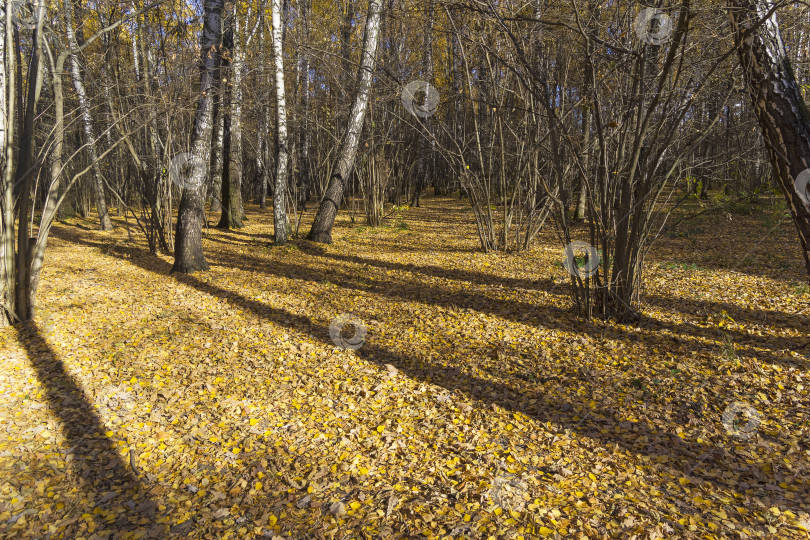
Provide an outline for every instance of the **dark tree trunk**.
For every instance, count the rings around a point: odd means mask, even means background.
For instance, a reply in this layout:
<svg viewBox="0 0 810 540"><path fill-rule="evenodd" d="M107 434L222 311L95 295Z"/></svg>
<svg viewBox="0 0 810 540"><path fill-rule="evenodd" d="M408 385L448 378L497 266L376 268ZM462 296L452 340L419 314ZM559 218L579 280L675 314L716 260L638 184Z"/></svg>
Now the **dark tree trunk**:
<svg viewBox="0 0 810 540"><path fill-rule="evenodd" d="M268 168L269 164L268 155L269 138L268 119L269 113L265 110L270 108L270 96L269 71L266 52L266 48L264 16L260 15L262 19L259 25L259 73L258 80L262 82L263 89L262 94L264 105L258 107L256 112L258 120L257 133L256 166L257 170L256 177L258 188L257 201L261 209L266 209L267 193L267 184L269 177Z"/></svg>
<svg viewBox="0 0 810 540"><path fill-rule="evenodd" d="M432 121L430 117L424 118L425 132L420 139L419 162L415 189L410 206L419 207L422 192L430 182L435 173L434 168L434 144L432 136ZM428 11L426 21L424 41L423 72L426 82L433 85L433 58L432 53L433 43L434 1L430 0L427 7Z"/></svg>
<svg viewBox="0 0 810 540"><path fill-rule="evenodd" d="M236 8L234 4L233 11L226 16L221 55L221 76L219 91L222 97L220 111L224 116L224 125L222 151L221 200L221 218L216 227L225 229L234 228L242 228L241 173L241 156L233 155L241 152L241 132L238 124L240 119L234 117L234 101L239 99L238 92L237 71L240 67L236 57L238 53L235 43L235 34L238 30ZM239 160L239 167L234 167L234 160Z"/></svg>
<svg viewBox="0 0 810 540"><path fill-rule="evenodd" d="M805 193L800 196L796 185L797 177L810 168L810 113L802 97L783 44L775 12L754 30L750 31L773 8L773 2L762 0L732 0L730 16L739 44L739 55L754 108L765 141L775 177L782 191L797 229L807 272L810 278L810 203Z"/></svg>
<svg viewBox="0 0 810 540"><path fill-rule="evenodd" d="M17 204L19 209L18 242L16 257L16 316L23 321L32 320L35 314L35 296L36 290L31 287L31 269L33 249L29 219L32 178L36 176L35 172L36 166L34 152L35 133L34 122L39 96L40 83L42 76L41 54L42 50L42 23L33 30L32 38L34 45L29 65L27 101L25 109L19 108L22 125L19 154L16 173L16 183L19 187L19 196ZM20 75L16 90L21 94L23 80ZM15 40L16 54L20 52L19 40ZM3 211L12 211L13 206ZM14 91L12 86L8 92Z"/></svg>
<svg viewBox="0 0 810 540"><path fill-rule="evenodd" d="M210 164L211 170L209 175L210 181L209 187L211 195L211 213L219 213L222 209L221 193L222 191L223 159L224 133L224 116L222 110L222 93L218 90L214 99L214 106L213 121L215 124L213 135ZM219 75L215 75L215 87L219 88ZM219 58L217 61L216 73L219 73L220 69L219 65L221 61Z"/></svg>
<svg viewBox="0 0 810 540"><path fill-rule="evenodd" d="M200 77L200 96L197 109L191 143L192 151L200 166L193 167L192 176L183 188L178 214L175 247L175 260L171 271L188 273L209 269L202 248L202 229L204 222L204 191L202 187L206 173L204 164L210 163L211 137L213 125L213 108L214 74L217 52L222 36L221 18L224 0L204 0L204 23L201 40Z"/></svg>
<svg viewBox="0 0 810 540"><path fill-rule="evenodd" d="M299 125L299 141L300 151L298 155L299 166L298 191L298 208L302 211L306 210L306 203L309 189L311 185L309 165L309 149L311 140L309 130L310 98L310 59L308 50L310 35L309 25L311 8L311 0L304 0L302 8L303 42L300 48L300 65L303 76L301 90L301 121Z"/></svg>

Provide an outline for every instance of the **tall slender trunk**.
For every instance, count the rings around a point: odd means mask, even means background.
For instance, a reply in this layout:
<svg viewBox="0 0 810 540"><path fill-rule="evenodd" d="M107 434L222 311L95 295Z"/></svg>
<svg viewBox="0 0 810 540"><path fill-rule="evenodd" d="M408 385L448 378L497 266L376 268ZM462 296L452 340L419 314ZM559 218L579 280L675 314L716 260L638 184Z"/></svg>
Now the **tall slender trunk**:
<svg viewBox="0 0 810 540"><path fill-rule="evenodd" d="M589 173L591 162L590 158L591 152L590 148L593 116L592 115L591 105L588 100L591 97L586 97L582 104L583 143L581 153L581 158L582 168L587 175ZM579 189L577 203L574 214L574 220L584 220L587 203L587 179L581 178L579 184ZM591 88L594 80L593 66L589 62L585 62L585 88ZM594 21L594 13L599 9L594 0L588 1L588 21ZM585 54L590 55L591 51L587 49L592 47L592 43L588 40L585 45L586 49Z"/></svg>
<svg viewBox="0 0 810 540"><path fill-rule="evenodd" d="M258 77L262 84L264 105L257 106L257 116L258 120L257 133L256 165L259 184L258 200L261 209L266 209L267 185L269 178L268 170L269 164L268 159L268 116L265 112L263 107L270 108L270 85L265 83L268 76L269 68L267 64L265 26L262 15L262 19L259 24L259 62Z"/></svg>
<svg viewBox="0 0 810 540"><path fill-rule="evenodd" d="M244 203L242 195L243 177L242 109L243 101L243 75L245 63L245 54L244 45L246 25L248 17L240 19L238 9L238 5L235 1L233 29L233 59L231 71L232 78L230 116L231 121L230 132L229 178L233 191L235 211L239 216L239 224L245 219ZM241 21L245 22L243 26L239 26Z"/></svg>
<svg viewBox="0 0 810 540"><path fill-rule="evenodd" d="M224 0L204 0L204 23L201 40L200 73L200 95L191 142L193 155L199 161L193 169L192 175L183 190L178 211L175 245L175 259L172 271L188 273L209 269L202 248L202 228L204 220L204 192L202 185L205 179L205 165L209 163L211 147L211 134L213 127L213 109L214 73L217 50L221 41L222 33L221 18Z"/></svg>
<svg viewBox="0 0 810 540"><path fill-rule="evenodd" d="M234 103L240 90L236 86L236 71L240 68L235 58L237 36L241 33L238 24L238 7L236 1L231 5L233 11L226 16L222 47L219 88L219 93L221 97L219 112L223 115L222 171L221 180L221 216L217 228L243 228L242 217L243 212L241 196L241 157L239 163L239 174L232 174L237 172L232 164L236 150L234 142L238 143L241 153L241 129L233 117ZM238 141L235 141L234 131L237 132ZM241 71L238 77L241 83ZM239 108L241 114L241 104Z"/></svg>
<svg viewBox="0 0 810 540"><path fill-rule="evenodd" d="M44 15L44 6L40 6L39 23L33 32L32 39L34 44L29 65L27 98L25 113L22 119L22 132L20 141L19 160L15 177L20 190L18 202L19 214L16 261L16 303L15 307L16 315L19 319L25 321L33 319L35 312L34 298L36 291L31 288L31 265L33 252L29 218L31 193L31 183L36 165L34 161L34 119L40 95L42 80L42 66L41 62L42 46L42 19ZM20 78L16 90L21 93L22 79Z"/></svg>
<svg viewBox="0 0 810 540"><path fill-rule="evenodd" d="M275 163L273 154L270 148L270 132L273 121L273 106L272 89L274 85L275 70L269 65L265 65L264 92L264 101L265 105L264 112L264 122L266 130L265 174L263 188L265 196L272 185L272 164ZM270 28L270 39L272 47L272 17L271 15Z"/></svg>
<svg viewBox="0 0 810 540"><path fill-rule="evenodd" d="M286 206L288 151L288 145L283 60L282 26L281 13L281 0L272 0L272 40L275 69L276 109L277 128L276 133L276 147L277 151L275 188L274 193L274 240L276 244L283 244L287 241L289 229Z"/></svg>
<svg viewBox="0 0 810 540"><path fill-rule="evenodd" d="M298 203L300 210L305 210L311 183L309 165L309 153L311 141L309 129L310 99L310 57L308 49L310 38L310 28L311 0L303 0L302 11L302 42L300 49L299 65L302 72L301 91L301 110L299 126L299 142L300 150L298 154L299 167L298 189L299 197Z"/></svg>
<svg viewBox="0 0 810 540"><path fill-rule="evenodd" d="M0 52L3 56L0 62L0 150L3 154L3 166L0 182L2 189L0 204L0 212L2 220L0 224L0 284L0 326L4 326L17 320L15 278L16 274L14 244L15 231L14 208L14 179L15 155L14 148L15 130L14 119L16 115L14 89L17 84L14 67L15 59L12 42L13 27L11 17L6 17L0 41ZM5 0L4 11L8 14L12 8L11 0Z"/></svg>
<svg viewBox="0 0 810 540"><path fill-rule="evenodd" d="M85 139L93 172L93 186L101 230L106 231L112 229L112 225L108 212L105 199L104 184L97 154L97 140L95 135L91 113L79 62L78 54L71 54L71 76L77 96L83 124ZM68 44L71 49L77 49L79 45L74 28L72 0L63 0L63 12Z"/></svg>
<svg viewBox="0 0 810 540"><path fill-rule="evenodd" d="M216 91L214 110L214 117L215 127L212 141L211 162L211 167L209 187L211 194L211 212L221 212L222 208L222 179L224 167L223 162L224 128L224 115L222 111L222 91ZM218 81L216 81L215 86L219 87ZM220 69L218 65L217 73Z"/></svg>
<svg viewBox="0 0 810 540"><path fill-rule="evenodd" d="M379 31L381 8L381 0L370 0L365 30L364 41L358 88L355 101L350 114L345 138L326 191L320 205L308 237L312 241L323 243L332 243L331 233L345 187L353 167L365 116L372 82Z"/></svg>
<svg viewBox="0 0 810 540"><path fill-rule="evenodd" d="M774 3L766 0L731 0L730 18L739 44L738 52L755 113L758 119L773 169L773 173L783 193L798 233L807 272L810 279L810 200L806 193L800 195L796 185L799 175L805 171L810 175L810 112L802 97L783 43L775 13L755 30L749 30L770 11Z"/></svg>
<svg viewBox="0 0 810 540"><path fill-rule="evenodd" d="M351 39L354 29L353 20L355 15L354 0L348 0L343 3L344 12L339 31L341 64L341 71L339 76L341 95L348 95L352 81L351 58ZM341 130L344 126L338 124L337 129ZM343 116L339 115L340 119Z"/></svg>
<svg viewBox="0 0 810 540"><path fill-rule="evenodd" d="M105 62L100 66L101 76L101 81L105 104L105 110L104 114L106 126L111 126L115 124L113 108L114 108L111 90L114 84L110 73L110 69L114 69L117 47L112 41L105 36L104 44L105 48ZM123 204L124 193L123 178L122 171L125 159L116 159L116 156L120 156L124 153L117 149L114 154L107 160L111 171L114 171L115 176L113 184L118 197L116 197L117 215L122 216L124 211ZM106 129L106 143L108 148L113 147L114 143L112 135L112 129Z"/></svg>
<svg viewBox="0 0 810 540"><path fill-rule="evenodd" d="M434 173L433 167L434 145L432 138L432 122L430 117L424 117L425 131L420 139L419 159L417 177L411 206L419 207L422 192L429 182ZM432 85L433 73L433 57L432 52L433 42L434 4L434 0L429 0L424 39L423 72L424 81Z"/></svg>
<svg viewBox="0 0 810 540"><path fill-rule="evenodd" d="M54 125L54 141L52 155L50 182L38 230L31 263L30 277L32 296L32 302L35 306L35 296L39 285L40 273L44 260L44 256L51 227L65 192L68 187L63 188L62 175L62 157L64 145L64 95L62 81L64 70L64 64L67 59L67 51L63 51L56 60L55 64L51 64L52 69Z"/></svg>

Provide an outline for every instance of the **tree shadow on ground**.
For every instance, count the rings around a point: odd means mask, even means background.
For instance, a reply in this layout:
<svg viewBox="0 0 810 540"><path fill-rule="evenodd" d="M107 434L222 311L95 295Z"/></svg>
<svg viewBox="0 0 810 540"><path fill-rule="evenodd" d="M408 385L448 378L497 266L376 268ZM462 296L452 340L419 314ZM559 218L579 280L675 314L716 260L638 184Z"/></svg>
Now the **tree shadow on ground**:
<svg viewBox="0 0 810 540"><path fill-rule="evenodd" d="M420 280L363 279L361 275L338 265L325 269L299 264L275 261L269 266L264 260L244 254L233 256L222 252L209 254L209 263L242 270L263 273L285 278L321 282L327 281L342 288L413 302L425 303L450 309L472 309L514 322L557 330L581 332L592 337L601 336L602 330L590 323L577 319L573 312L559 307L517 300L506 300L468 289L454 290L427 284ZM691 352L705 353L708 345L701 339L723 343L727 338L738 344L746 344L737 348L738 353L767 363L794 366L792 361L766 351L789 349L799 351L808 348L798 339L781 338L775 339L728 328L701 327L687 322L679 323L664 321L645 315L637 326L647 331L667 330L675 336L687 336L694 339L678 338L678 345ZM334 255L337 261L367 264L384 269L392 268L432 275L468 282L467 277L485 285L497 280L493 278L488 281L486 274L441 269L436 267L415 267L411 270L409 265L398 263L375 264L373 259L366 259L354 256ZM611 337L623 340L633 340L652 347L659 346L658 337L624 329L624 332ZM531 284L546 287L533 290L550 294L565 295L566 286L544 278ZM512 283L528 284L515 279ZM504 284L501 290L510 288Z"/></svg>
<svg viewBox="0 0 810 540"><path fill-rule="evenodd" d="M679 477L688 476L697 484L706 483L716 490L744 493L749 502L765 509L775 506L797 512L802 511L802 501L810 500L810 478L795 477L791 492L779 487L782 465L779 456L768 456L760 460L751 460L747 451L730 438L723 438L715 443L687 441L644 418L631 422L622 418L620 412L594 396L591 404L586 403L587 398L575 399L551 391L553 381L532 383L515 380L515 384L506 384L467 374L457 367L438 364L412 354L401 353L375 344L371 335L370 340L354 352L357 356L383 370L390 364L409 378L429 384L437 385L451 392L459 392L480 403L483 410L495 405L509 411L523 413L540 422L553 422L598 445L646 457L649 461L649 471L661 485L674 484ZM173 274L172 279L217 298L226 298L240 308L274 324L316 337L326 345L333 346L327 326L308 317L270 306L199 279L193 275ZM129 261L146 270L169 278L170 264L153 257L134 257ZM680 491L669 500L688 505L689 495ZM99 245L91 241L71 235L74 241L89 246ZM585 383L581 382L569 381L569 385Z"/></svg>
<svg viewBox="0 0 810 540"><path fill-rule="evenodd" d="M411 280L393 280L383 273L372 281L338 264L325 268L279 261L268 264L266 260L245 254L231 255L226 252L208 253L209 264L272 275L282 278L309 281L317 283L328 282L344 289L379 295L389 298L434 305L449 309L469 309L496 316L512 322L561 331L583 333L593 338L605 337L605 329L577 318L571 310L551 305L540 305L534 302L498 298L469 288L454 290L426 283L417 277ZM608 330L607 337L634 342L653 348L660 346L660 332L665 330L671 333L678 347L688 352L705 354L707 349L715 346L719 355L721 345L711 345L707 340L721 344L729 340L739 345L736 350L739 355L752 357L761 362L810 369L807 365L797 366L794 360L768 352L788 349L796 351L808 350L801 338L773 338L729 328L703 327L687 322L679 323L661 320L645 314L637 324L638 330L630 328ZM384 270L391 268L432 275L468 282L466 278L472 279L474 283L489 284L487 274L443 269L431 266L410 268L408 264L383 262L349 255L335 255L335 260L378 267ZM58 238L98 248L106 254L101 242L89 240L75 231L60 229L52 234ZM543 278L531 284L546 287L533 290L550 294L565 295L566 285ZM137 258L144 253L135 246L117 250L125 259ZM321 253L319 248L306 248L313 254ZM514 284L528 284L517 280ZM329 254L320 254L331 259Z"/></svg>
<svg viewBox="0 0 810 540"><path fill-rule="evenodd" d="M803 332L810 328L810 315L790 314L782 312L764 309L750 309L726 302L722 302L690 298L676 298L671 296L659 294L650 294L643 298L643 303L657 306L665 309L691 315L701 315L718 314L724 311L737 322L753 325L770 325L789 328Z"/></svg>
<svg viewBox="0 0 810 540"><path fill-rule="evenodd" d="M487 286L496 285L503 288L550 292L558 285L547 278L539 278L534 280L515 278L504 278L484 273L453 268L446 268L436 265L417 265L409 263L400 263L365 257L332 253L310 242L305 241L296 244L302 252L315 256L320 256L338 261L361 265L368 265L387 270L395 270L421 274L429 276ZM559 294L564 294L563 290L558 288L555 292Z"/></svg>
<svg viewBox="0 0 810 540"><path fill-rule="evenodd" d="M696 275L721 272L742 274L750 277L761 278L784 283L798 282L807 283L804 274L804 264L798 248L794 258L776 262L779 256L767 253L759 253L759 258L748 257L752 260L746 264L739 260L742 254L734 252L725 253L721 244L717 251L711 250L682 257L663 258L657 265L664 267L671 265L695 272ZM696 248L692 246L680 246L675 242L666 247L672 250L680 248L687 253ZM763 245L758 249L748 254L755 255L757 251L767 251ZM689 269L692 264L697 269ZM795 246L799 245L797 236Z"/></svg>
<svg viewBox="0 0 810 540"><path fill-rule="evenodd" d="M115 443L104 434L106 430L90 399L76 379L67 372L63 363L41 334L36 324L32 323L15 325L19 340L26 350L27 356L43 389L50 410L58 421L68 450L66 458L70 465L71 474L65 478L79 484L82 495L90 501L88 506L106 509L122 505L124 510L113 523L108 523L99 528L121 532L134 530L155 522L158 507L156 502L150 498L140 480L115 449ZM72 486L63 486L63 494L69 493ZM82 514L83 510L74 506L73 511Z"/></svg>

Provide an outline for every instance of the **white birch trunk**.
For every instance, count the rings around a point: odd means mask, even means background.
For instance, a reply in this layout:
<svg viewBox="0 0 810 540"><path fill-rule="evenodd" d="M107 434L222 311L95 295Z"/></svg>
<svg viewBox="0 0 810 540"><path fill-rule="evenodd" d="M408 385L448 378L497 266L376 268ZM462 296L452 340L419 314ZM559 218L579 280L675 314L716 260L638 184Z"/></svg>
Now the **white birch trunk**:
<svg viewBox="0 0 810 540"><path fill-rule="evenodd" d="M71 54L71 76L78 100L83 122L83 126L91 164L93 168L93 177L97 210L99 215L100 227L103 231L112 230L112 225L108 213L104 193L104 185L99 165L96 145L97 141L92 124L92 118L84 84L82 78L77 54ZM68 45L71 49L79 49L73 26L73 8L71 0L63 0L63 9Z"/></svg>
<svg viewBox="0 0 810 540"><path fill-rule="evenodd" d="M331 232L344 191L345 185L352 171L363 125L373 78L382 7L380 0L370 0L366 24L358 88L355 101L350 114L347 132L327 189L316 216L308 237L312 241L323 243L332 243Z"/></svg>
<svg viewBox="0 0 810 540"><path fill-rule="evenodd" d="M287 241L289 228L286 207L287 173L288 155L287 115L284 78L281 8L281 0L272 0L272 44L275 72L277 129L276 136L277 149L276 174L274 196L274 240L276 244L283 244Z"/></svg>

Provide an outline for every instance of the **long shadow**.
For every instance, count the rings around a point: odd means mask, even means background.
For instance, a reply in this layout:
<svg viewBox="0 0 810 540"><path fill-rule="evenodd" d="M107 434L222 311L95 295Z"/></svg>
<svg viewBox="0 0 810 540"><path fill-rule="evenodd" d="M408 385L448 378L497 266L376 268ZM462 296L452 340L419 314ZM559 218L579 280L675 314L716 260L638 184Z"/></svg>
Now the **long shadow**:
<svg viewBox="0 0 810 540"><path fill-rule="evenodd" d="M263 245L258 242L253 241L249 240L245 240L238 238L217 238L209 235L204 239L208 242L210 242L228 245L249 246L258 246Z"/></svg>
<svg viewBox="0 0 810 540"><path fill-rule="evenodd" d="M538 326L553 330L574 331L596 337L601 335L601 330L591 324L572 317L572 312L558 307L516 300L504 300L469 290L459 291L425 285L423 281L407 280L361 280L357 272L345 271L337 267L324 270L301 264L276 261L269 265L262 259L243 254L233 256L223 252L208 253L209 263L250 272L258 272L284 278L315 282L327 281L339 287L408 301L435 305L450 309L468 309L491 314L516 323ZM797 367L793 361L754 348L781 350L787 348L798 351L808 348L796 339L773 340L732 329L703 328L689 323L675 323L644 316L638 325L648 330L665 329L677 336L690 336L694 338L722 341L728 337L738 344L747 344L737 348L738 353L767 363ZM628 332L613 337L625 340L631 340L654 348L660 346L659 337ZM51 234L62 239L103 249L103 245L85 238L71 231L58 230ZM705 353L707 346L703 341L680 338L680 346L689 352ZM135 246L113 250L127 258L135 258L144 253ZM471 277L487 285L486 274L469 276L463 271L449 270L450 274L458 278ZM347 255L335 255L338 260L365 264L366 259ZM553 294L565 295L565 288L560 284L555 284L549 289L537 289ZM383 262L382 269L389 267L408 269L409 265ZM322 254L317 246L301 250L312 254ZM545 278L541 283L547 286L553 283ZM444 269L438 269L435 274L441 274Z"/></svg>
<svg viewBox="0 0 810 540"><path fill-rule="evenodd" d="M251 238L255 238L262 239L271 243L273 239L273 235L268 233L260 233L254 234L248 233L238 229L219 229L215 228L213 229L224 234L235 236L241 236Z"/></svg>
<svg viewBox="0 0 810 540"><path fill-rule="evenodd" d="M353 255L344 255L328 252L309 243L305 247L303 241L299 246L300 250L309 254L320 256L339 261L362 265L367 265L388 270L398 270L451 280L467 282L480 285L491 285L495 284L507 288L513 289L544 290L548 292L556 285L547 278L533 280L513 278L503 278L479 272L442 267L434 265L417 265L385 261ZM562 290L558 288L558 294L565 294Z"/></svg>
<svg viewBox="0 0 810 540"><path fill-rule="evenodd" d="M467 291L458 291L428 286L422 281L402 281L376 279L368 282L359 281L357 273L344 271L338 267L328 270L321 270L304 265L274 261L272 265L268 265L262 260L248 256L232 256L218 253L209 255L209 262L215 264L247 271L263 273L285 278L293 277L300 280L315 282L328 281L342 288L410 301L435 305L452 309L465 308L492 314L514 322L531 324L531 320L537 318L538 306L533 303L516 300L503 300L475 292ZM544 314L555 317L570 316L569 311L553 306L543 306ZM562 294L563 288L557 284L557 290Z"/></svg>
<svg viewBox="0 0 810 540"><path fill-rule="evenodd" d="M555 394L543 383L528 384L515 379L515 384L502 384L464 373L456 367L441 365L375 345L372 338L354 353L384 370L389 363L411 379L440 386L452 392L458 391L481 403L484 409L494 404L510 411L523 413L541 422L554 422L607 448L616 446L630 453L649 456L661 474L674 478L688 475L721 490L731 490L744 493L767 508L774 506L799 512L801 502L810 499L810 479L797 477L793 501L779 495L773 487L779 483L776 477L782 464L776 455L771 463L764 459L752 462L745 449L738 453L735 442L730 440L727 447L701 442L685 441L674 433L667 432L645 419L634 422L624 421L616 410L602 403L598 396L593 396L594 408L587 403L590 398L568 399L562 394ZM314 336L329 346L333 346L326 326L307 317L272 307L212 284L203 282L192 275L172 275L175 280L217 298L223 298L269 322ZM133 257L129 262L156 274L169 277L170 265L157 258ZM93 242L80 238L79 243L93 246ZM576 384L587 387L590 383L583 380ZM685 492L679 499L691 499Z"/></svg>
<svg viewBox="0 0 810 540"><path fill-rule="evenodd" d="M730 253L726 255L728 262L719 262L704 254L698 254L673 258L668 261L683 264L695 264L706 271L715 272L733 272L757 278L764 278L785 283L796 282L803 282L804 265L799 250L797 249L793 265L788 262L768 265L768 261L756 261L757 257L761 258L766 248L762 246L747 255L747 264L739 265L739 259L743 253ZM676 244L671 246L671 249L680 249L689 250L692 246L680 246ZM711 238L703 237L700 242L712 242ZM799 245L797 237L794 245Z"/></svg>
<svg viewBox="0 0 810 540"><path fill-rule="evenodd" d="M32 322L25 325L15 325L19 339L25 348L30 362L43 389L50 409L58 420L66 443L73 476L84 492L89 502L74 510L79 514L92 511L94 507L106 508L112 505L122 505L129 509L114 522L113 528L119 532L137 529L145 525L137 523L145 518L151 523L155 522L157 504L147 496L140 480L120 457L112 440L106 436L102 421L82 387L65 369L64 364L42 336L36 324ZM70 492L67 485L64 493Z"/></svg>
<svg viewBox="0 0 810 540"><path fill-rule="evenodd" d="M644 296L644 303L658 306L670 310L692 315L701 311L707 313L718 313L724 311L737 322L743 322L754 325L766 324L789 328L800 331L806 331L810 326L810 315L793 315L765 309L749 309L733 304L707 300L676 298L659 294Z"/></svg>
<svg viewBox="0 0 810 540"><path fill-rule="evenodd" d="M321 270L308 266L276 261L270 266L260 259L244 255L236 257L220 253L209 254L209 262L232 268L315 282L328 281L340 287L410 301L430 304L452 309L464 308L492 314L517 323L536 325L551 329L582 332L594 337L598 332L597 328L587 323L571 323L571 312L554 306L542 305L542 314L538 304L516 300L503 300L469 290L459 291L427 286L421 281L406 281L376 280L368 282L359 280L357 273L343 271L339 269ZM784 338L773 340L732 329L703 328L689 323L676 323L645 317L639 325L654 329L666 329L676 335L720 341L727 336L737 343L748 343L764 349L779 350L786 348L799 351L808 348L797 340ZM739 353L764 362L795 367L794 363L779 356L754 349L751 345L736 348ZM690 340L681 344L690 351L705 352L706 343ZM657 338L636 333L631 336L633 340L656 347L661 344L654 342ZM550 289L538 289L553 294L565 295L565 288L557 284ZM353 262L364 259L358 257L338 255L337 258ZM628 339L629 335L622 335L622 339ZM543 280L547 284L551 284L551 280ZM396 266L401 263L389 263ZM402 265L405 270L409 265Z"/></svg>
<svg viewBox="0 0 810 540"><path fill-rule="evenodd" d="M751 334L738 330L727 328L702 327L691 323L674 323L653 318L643 314L640 322L649 330L666 330L677 335L686 335L698 338L722 342L729 339L733 344L736 354L751 357L763 362L774 364L780 364L807 370L810 369L810 364L798 365L794 360L790 360L753 348L767 349L778 351L787 349L804 354L805 356L810 357L810 345L803 342L802 338L791 338Z"/></svg>

